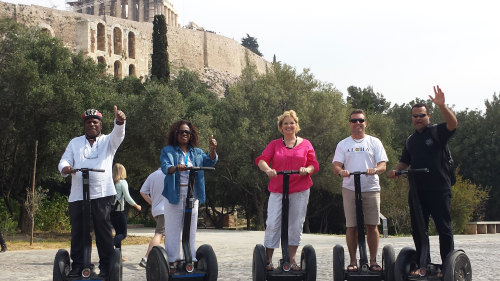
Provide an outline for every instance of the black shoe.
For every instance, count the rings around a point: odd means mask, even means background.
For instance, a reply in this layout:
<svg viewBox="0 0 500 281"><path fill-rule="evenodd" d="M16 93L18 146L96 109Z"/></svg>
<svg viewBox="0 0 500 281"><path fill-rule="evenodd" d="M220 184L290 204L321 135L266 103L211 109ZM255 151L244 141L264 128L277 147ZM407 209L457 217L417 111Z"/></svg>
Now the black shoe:
<svg viewBox="0 0 500 281"><path fill-rule="evenodd" d="M8 249L7 248L6 244L2 244L1 247L1 248L0 252L4 252Z"/></svg>
<svg viewBox="0 0 500 281"><path fill-rule="evenodd" d="M84 269L80 266L73 266L71 270L68 275L70 277L81 277L82 275L82 271Z"/></svg>
<svg viewBox="0 0 500 281"><path fill-rule="evenodd" d="M99 272L98 277L103 278L107 278L109 275L106 271L102 270L100 270L100 274Z"/></svg>

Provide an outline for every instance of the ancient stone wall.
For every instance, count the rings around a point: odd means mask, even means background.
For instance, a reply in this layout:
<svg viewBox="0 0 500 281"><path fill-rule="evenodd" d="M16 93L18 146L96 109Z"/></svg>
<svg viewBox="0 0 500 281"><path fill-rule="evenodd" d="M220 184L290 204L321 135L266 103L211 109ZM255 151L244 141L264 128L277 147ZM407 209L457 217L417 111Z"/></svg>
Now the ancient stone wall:
<svg viewBox="0 0 500 281"><path fill-rule="evenodd" d="M43 28L52 35L62 40L65 46L76 52L82 51L85 55L91 57L97 62L106 63L109 74L120 77L124 77L132 74L138 77L148 77L150 72L152 48L152 23L131 21L120 18L108 16L97 16L67 11L62 11L34 5L19 5L0 2L0 18L12 18L21 24ZM240 76L248 61L255 65L259 73L266 73L270 63L245 48L236 41L211 32L168 26L167 29L168 49L170 64L176 68L184 67L196 71L202 75L209 70L230 77L233 81L235 76Z"/></svg>

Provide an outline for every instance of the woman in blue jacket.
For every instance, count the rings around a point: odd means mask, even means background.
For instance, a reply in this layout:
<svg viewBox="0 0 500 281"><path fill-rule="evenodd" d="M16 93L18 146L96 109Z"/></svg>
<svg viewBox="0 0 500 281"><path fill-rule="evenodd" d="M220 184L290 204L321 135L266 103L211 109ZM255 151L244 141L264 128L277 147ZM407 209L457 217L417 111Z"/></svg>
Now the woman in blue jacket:
<svg viewBox="0 0 500 281"><path fill-rule="evenodd" d="M180 236L182 231L184 210L187 193L189 176L189 171L186 171L186 167L195 166L214 166L218 159L216 152L217 141L211 135L209 143L210 149L209 155L197 147L198 143L198 133L197 128L190 122L185 120L181 120L174 123L170 129L167 138L167 145L162 150L160 159L161 163L161 169L165 175L163 196L166 197L164 210L165 224L165 236L169 238L165 240L165 247L170 265L171 271L175 270L175 262L180 260ZM205 184L203 171L199 171L196 175L194 190L194 194L195 200L191 218L190 245L193 258L196 256L195 237L197 228L198 210L199 203L205 203Z"/></svg>

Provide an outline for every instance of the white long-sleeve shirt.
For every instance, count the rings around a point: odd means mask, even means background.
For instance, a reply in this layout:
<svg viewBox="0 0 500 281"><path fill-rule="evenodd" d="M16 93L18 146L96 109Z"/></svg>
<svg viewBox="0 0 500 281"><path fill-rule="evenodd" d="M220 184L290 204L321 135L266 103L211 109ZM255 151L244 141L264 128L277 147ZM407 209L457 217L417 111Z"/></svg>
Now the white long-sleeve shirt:
<svg viewBox="0 0 500 281"><path fill-rule="evenodd" d="M64 178L69 175L62 173L62 169L67 166L71 166L75 169L80 168L85 168L104 169L106 172L90 172L89 181L90 199L100 198L117 194L116 193L112 176L112 168L114 156L118 148L125 136L125 123L122 125L117 125L115 119L113 131L108 135L101 134L91 147L85 136L85 135L73 138L69 143L59 163L58 168ZM68 202L83 200L83 191L82 172L77 172L72 178L71 190Z"/></svg>

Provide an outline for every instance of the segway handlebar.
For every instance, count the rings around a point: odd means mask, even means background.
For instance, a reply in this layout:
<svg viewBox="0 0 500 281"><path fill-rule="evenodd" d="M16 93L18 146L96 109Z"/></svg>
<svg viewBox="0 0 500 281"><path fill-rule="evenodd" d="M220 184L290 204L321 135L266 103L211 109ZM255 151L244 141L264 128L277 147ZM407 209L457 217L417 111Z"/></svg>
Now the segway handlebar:
<svg viewBox="0 0 500 281"><path fill-rule="evenodd" d="M289 174L287 175L292 174L298 174L301 172L298 170L285 170L277 172L277 174L284 174L282 175Z"/></svg>
<svg viewBox="0 0 500 281"><path fill-rule="evenodd" d="M400 170L396 171L396 174L397 176L405 174L425 173L426 173L430 172L428 168L418 168L420 169L416 169Z"/></svg>
<svg viewBox="0 0 500 281"><path fill-rule="evenodd" d="M362 172L363 171L357 171L353 172L350 172L350 175L359 175L366 174L366 171Z"/></svg>
<svg viewBox="0 0 500 281"><path fill-rule="evenodd" d="M100 172L105 172L105 170L104 169L100 169L86 168L77 168L79 169L74 169L75 172L82 171L82 172L85 171Z"/></svg>
<svg viewBox="0 0 500 281"><path fill-rule="evenodd" d="M215 167L208 167L198 166L200 167L196 166L193 166L189 167L185 167L185 170L191 170L195 171L202 170L215 170Z"/></svg>

